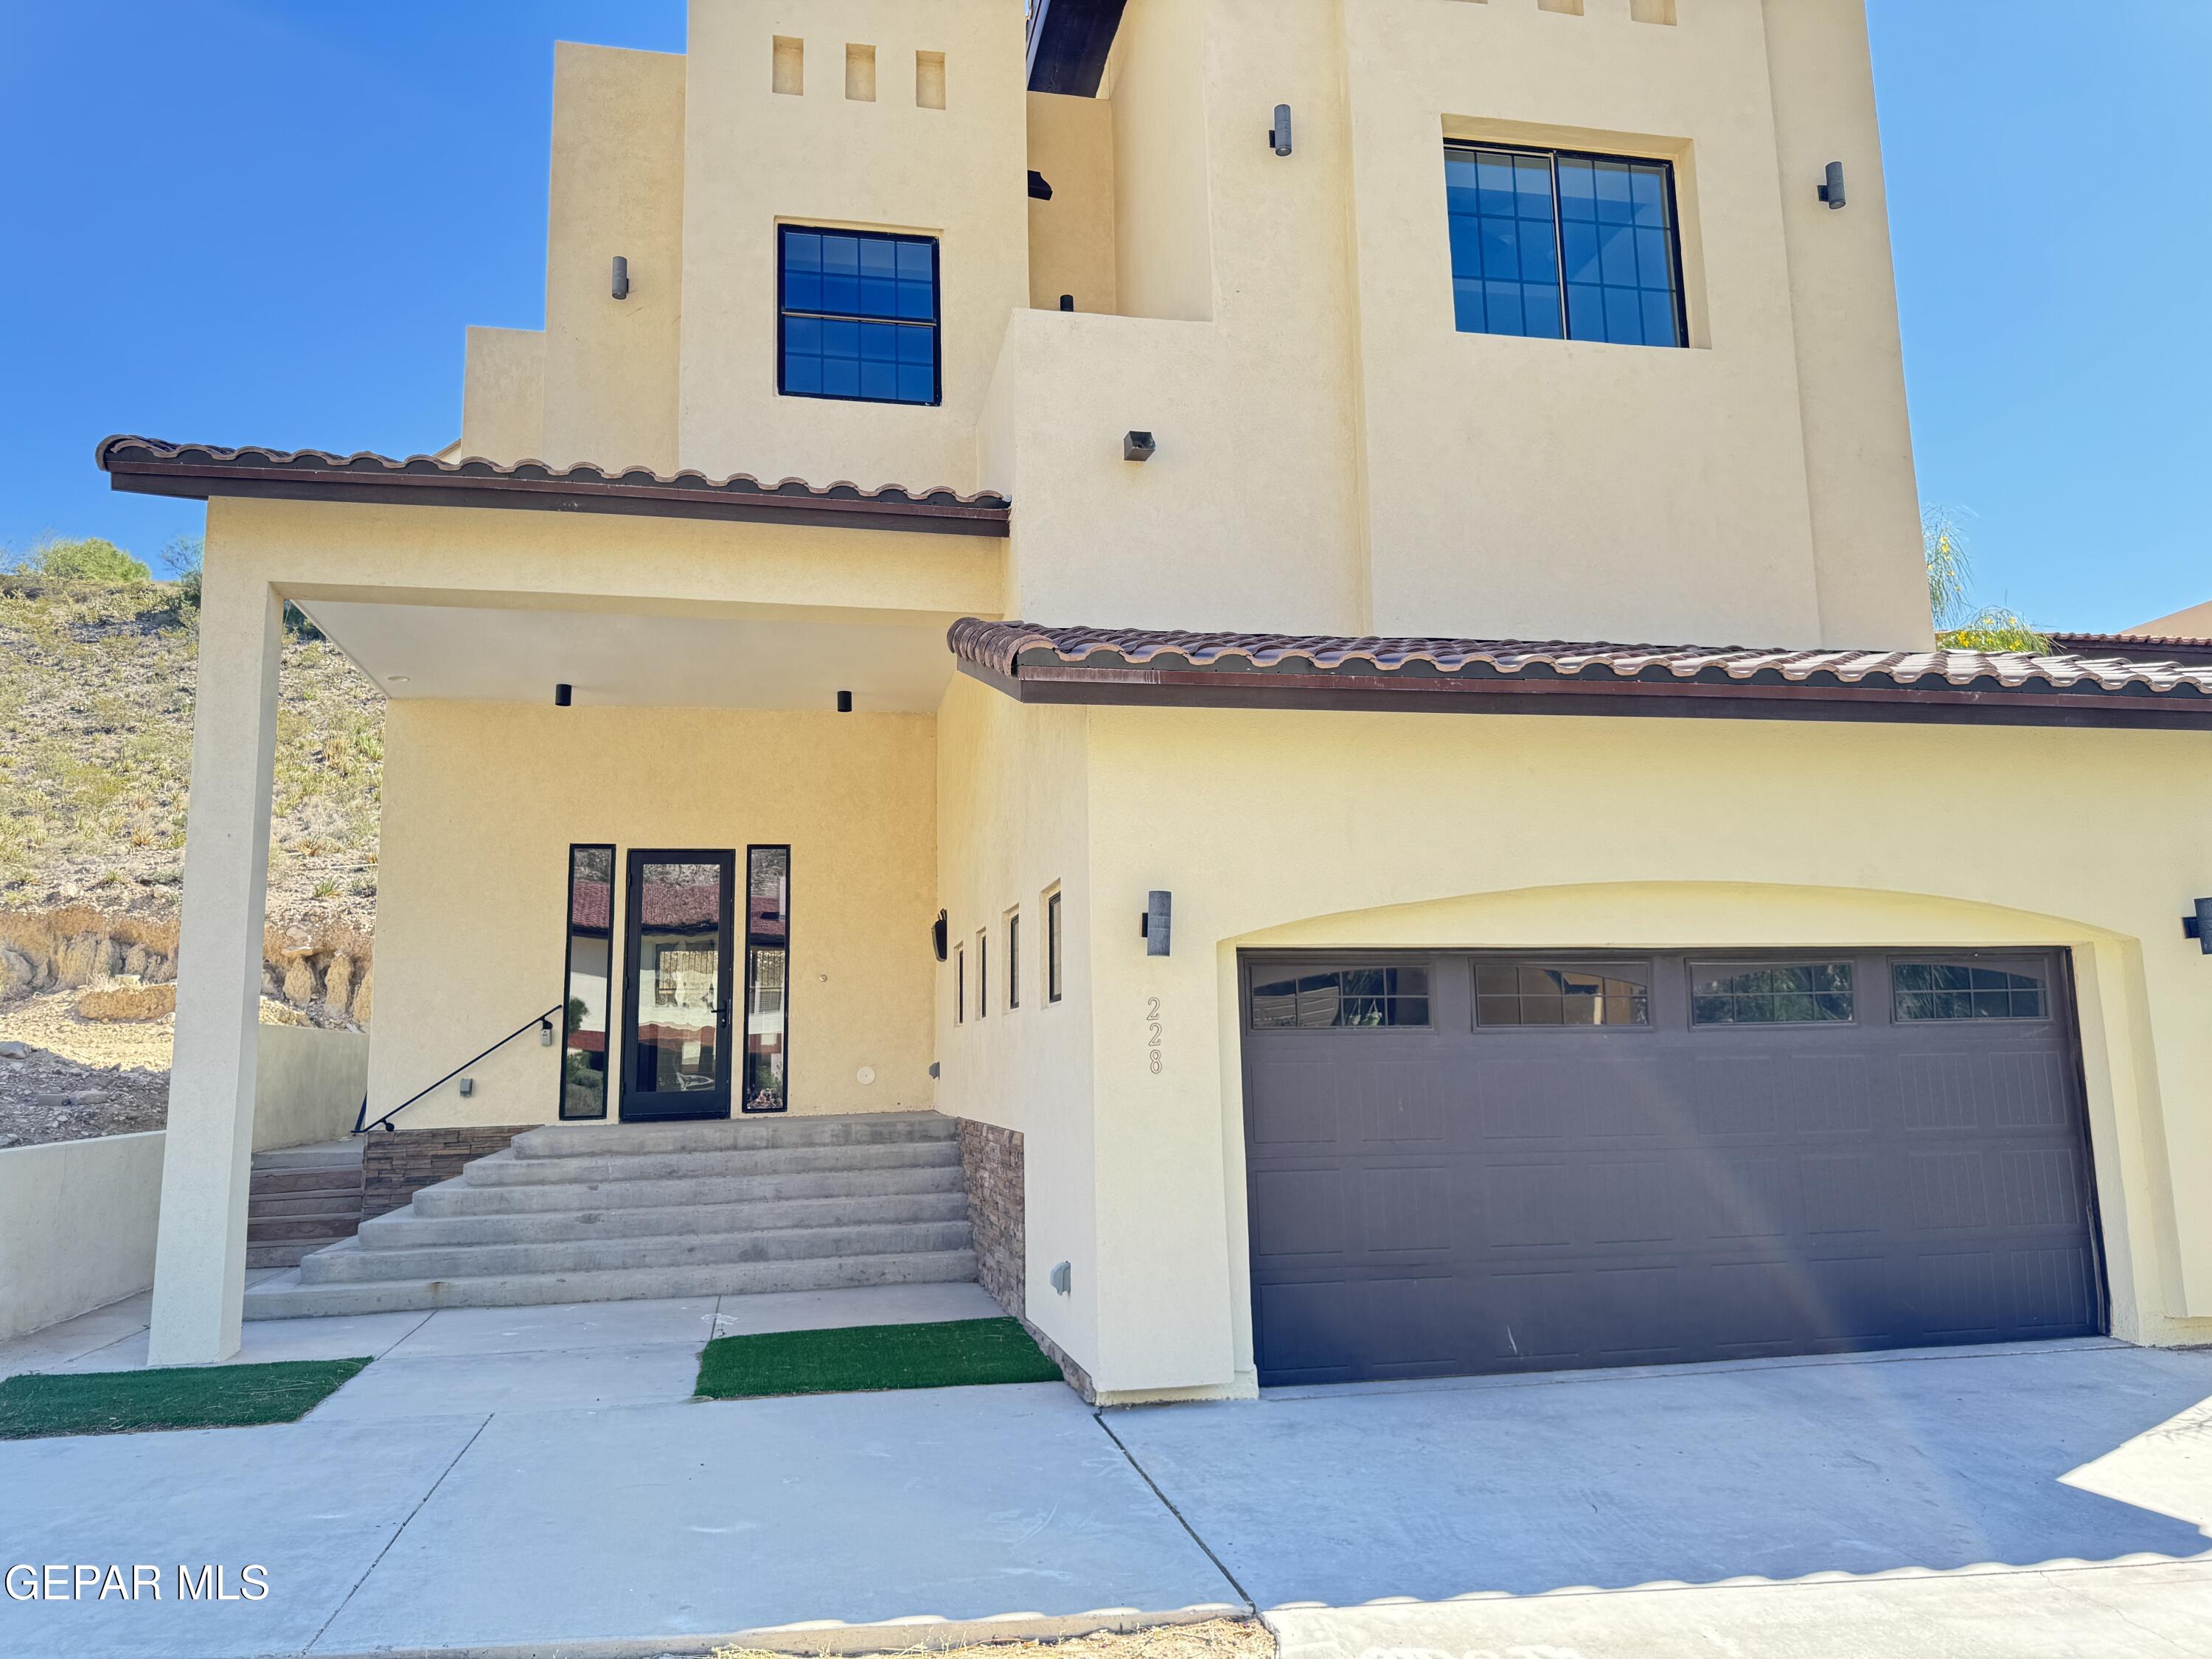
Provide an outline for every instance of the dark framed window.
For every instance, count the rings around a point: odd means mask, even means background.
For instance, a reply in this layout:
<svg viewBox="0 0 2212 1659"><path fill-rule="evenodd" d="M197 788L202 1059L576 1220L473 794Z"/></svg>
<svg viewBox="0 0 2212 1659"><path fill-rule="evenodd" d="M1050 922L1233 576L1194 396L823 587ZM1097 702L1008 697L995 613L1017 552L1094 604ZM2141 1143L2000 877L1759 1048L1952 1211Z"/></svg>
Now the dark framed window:
<svg viewBox="0 0 2212 1659"><path fill-rule="evenodd" d="M1475 966L1476 1023L1482 1027L1570 1027L1648 1028L1651 1021L1648 969L1632 966L1579 967L1532 962L1479 962Z"/></svg>
<svg viewBox="0 0 2212 1659"><path fill-rule="evenodd" d="M941 350L938 242L933 238L779 226L779 392L785 395L923 405L940 403Z"/></svg>
<svg viewBox="0 0 2212 1659"><path fill-rule="evenodd" d="M1020 919L1018 912L1009 912L1006 920L1006 955L1007 1006L1010 1011L1018 1009L1020 1005Z"/></svg>
<svg viewBox="0 0 2212 1659"><path fill-rule="evenodd" d="M1900 1021L1984 1019L2040 1020L2047 1017L2047 1000L2044 982L2033 975L1969 963L1898 963L1892 968L1895 1018Z"/></svg>
<svg viewBox="0 0 2212 1659"><path fill-rule="evenodd" d="M1855 1017L1852 963L1847 961L1787 963L1698 965L1692 969L1692 1018L1694 1026L1838 1024L1851 1022Z"/></svg>
<svg viewBox="0 0 2212 1659"><path fill-rule="evenodd" d="M1669 162L1454 143L1446 146L1447 191L1456 325L1459 331L1674 347L1687 343L1673 169Z"/></svg>
<svg viewBox="0 0 2212 1659"><path fill-rule="evenodd" d="M788 1109L790 848L787 846L756 846L748 848L744 928L746 977L741 1109L747 1113L783 1112Z"/></svg>
<svg viewBox="0 0 2212 1659"><path fill-rule="evenodd" d="M613 892L616 848L610 844L572 845L569 853L559 1116L564 1120L600 1119L607 1116L611 995Z"/></svg>
<svg viewBox="0 0 2212 1659"><path fill-rule="evenodd" d="M965 1024L967 1001L966 990L966 967L964 945L955 945L953 953L956 986L956 1024Z"/></svg>
<svg viewBox="0 0 2212 1659"><path fill-rule="evenodd" d="M989 1005L988 954L988 933L987 930L978 933L975 938L977 971L977 989L976 1011L979 1018L988 1017Z"/></svg>
<svg viewBox="0 0 2212 1659"><path fill-rule="evenodd" d="M1364 1028L1427 1027L1430 1024L1430 971L1425 966L1354 967L1254 977L1250 1018L1255 1030L1318 1030L1344 1027Z"/></svg>
<svg viewBox="0 0 2212 1659"><path fill-rule="evenodd" d="M1060 1003L1063 995L1061 894L1056 890L1048 895L1046 903L1047 951L1046 957L1047 996L1048 1003Z"/></svg>

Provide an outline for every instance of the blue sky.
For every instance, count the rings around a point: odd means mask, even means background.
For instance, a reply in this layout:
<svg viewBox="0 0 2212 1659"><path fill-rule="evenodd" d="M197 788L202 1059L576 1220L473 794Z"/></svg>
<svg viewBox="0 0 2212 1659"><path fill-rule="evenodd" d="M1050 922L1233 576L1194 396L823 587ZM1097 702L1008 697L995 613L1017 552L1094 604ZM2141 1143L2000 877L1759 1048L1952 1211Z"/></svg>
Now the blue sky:
<svg viewBox="0 0 2212 1659"><path fill-rule="evenodd" d="M404 453L446 442L459 430L462 329L470 322L534 326L540 319L551 43L561 38L678 51L684 27L681 0L381 0L372 7L310 7L268 0L0 0L0 154L11 158L0 202L0 268L13 290L0 327L0 544L21 548L44 533L106 535L145 555L199 521L198 505L109 493L89 454L106 432ZM2187 0L1871 0L1921 495L1971 510L1982 598L2008 602L2046 626L2113 629L2212 598L2212 547L2201 505L2212 441L2212 210L2202 183L2211 144L2212 5Z"/></svg>

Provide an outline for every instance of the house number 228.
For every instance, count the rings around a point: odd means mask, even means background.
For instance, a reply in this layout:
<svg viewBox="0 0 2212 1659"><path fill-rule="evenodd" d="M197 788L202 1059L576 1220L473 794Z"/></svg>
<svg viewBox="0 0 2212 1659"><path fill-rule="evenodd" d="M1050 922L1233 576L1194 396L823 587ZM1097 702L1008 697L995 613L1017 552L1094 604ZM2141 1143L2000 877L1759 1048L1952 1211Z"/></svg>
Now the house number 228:
<svg viewBox="0 0 2212 1659"><path fill-rule="evenodd" d="M1148 1028L1147 1057L1149 1072L1158 1076L1163 1071L1163 1042L1164 1030L1161 1000L1157 997L1147 998L1146 1019Z"/></svg>

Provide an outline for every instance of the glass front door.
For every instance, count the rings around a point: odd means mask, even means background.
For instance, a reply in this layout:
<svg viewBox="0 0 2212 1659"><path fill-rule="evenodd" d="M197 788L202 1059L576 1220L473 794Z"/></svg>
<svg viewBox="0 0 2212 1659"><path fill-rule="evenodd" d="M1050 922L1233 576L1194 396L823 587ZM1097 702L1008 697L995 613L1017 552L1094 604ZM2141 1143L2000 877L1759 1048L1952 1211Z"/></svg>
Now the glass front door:
<svg viewBox="0 0 2212 1659"><path fill-rule="evenodd" d="M628 862L628 974L621 1115L627 1121L727 1117L731 1107L732 941L734 854L726 851L632 851Z"/></svg>

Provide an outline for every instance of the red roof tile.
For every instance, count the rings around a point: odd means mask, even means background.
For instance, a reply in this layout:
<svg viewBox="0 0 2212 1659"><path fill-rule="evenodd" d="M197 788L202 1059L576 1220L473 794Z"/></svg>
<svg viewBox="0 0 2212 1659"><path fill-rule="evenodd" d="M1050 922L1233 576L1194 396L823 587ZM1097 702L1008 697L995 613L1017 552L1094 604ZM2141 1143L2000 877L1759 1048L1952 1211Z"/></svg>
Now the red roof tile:
<svg viewBox="0 0 2212 1659"><path fill-rule="evenodd" d="M1829 719L1990 720L2004 723L2212 726L2212 667L2073 656L1947 651L1905 653L1462 639L1352 637L1071 628L966 619L954 625L948 641L963 665L1028 701L1190 702L1220 705L1366 707L1459 707L1473 712L1638 713Z"/></svg>
<svg viewBox="0 0 2212 1659"><path fill-rule="evenodd" d="M916 491L893 485L865 491L848 481L818 486L793 478L770 484L741 473L716 482L693 470L666 477L642 467L610 472L587 464L557 470L534 460L507 465L480 459L447 461L422 454L400 459L363 451L343 456L320 451L218 447L118 434L101 441L94 457L117 489L201 499L226 495L611 513L748 520L775 520L836 526L998 537L1007 535L1012 506L1004 495L989 493L963 495L944 488Z"/></svg>

